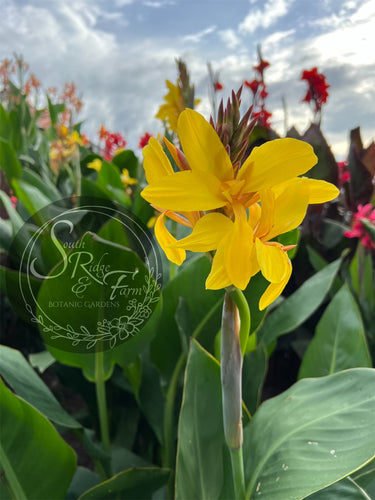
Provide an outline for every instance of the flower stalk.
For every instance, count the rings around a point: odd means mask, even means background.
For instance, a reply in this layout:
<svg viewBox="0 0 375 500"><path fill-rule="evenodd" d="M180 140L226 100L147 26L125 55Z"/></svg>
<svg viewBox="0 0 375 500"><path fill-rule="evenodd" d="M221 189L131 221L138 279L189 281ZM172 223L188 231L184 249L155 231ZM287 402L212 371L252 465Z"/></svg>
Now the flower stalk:
<svg viewBox="0 0 375 500"><path fill-rule="evenodd" d="M226 291L224 300L222 318L221 347L221 375L223 419L225 439L231 454L232 470L236 496L238 500L243 499L245 490L242 451L243 436L242 421L242 359L240 340L240 318L238 309L234 301L231 296L230 292Z"/></svg>

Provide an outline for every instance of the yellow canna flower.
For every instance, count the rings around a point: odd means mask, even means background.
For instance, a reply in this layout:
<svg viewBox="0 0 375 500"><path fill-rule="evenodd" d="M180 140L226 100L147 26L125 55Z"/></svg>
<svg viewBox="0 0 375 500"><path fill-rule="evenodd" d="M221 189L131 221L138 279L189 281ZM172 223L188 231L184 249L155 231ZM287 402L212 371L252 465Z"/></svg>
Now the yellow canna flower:
<svg viewBox="0 0 375 500"><path fill-rule="evenodd" d="M137 179L133 178L130 177L129 172L127 169L122 169L121 179L124 186L125 187L129 186L130 185L134 185L138 183Z"/></svg>
<svg viewBox="0 0 375 500"><path fill-rule="evenodd" d="M181 112L185 109L185 105L181 90L178 85L174 85L167 79L166 84L169 90L169 92L164 96L165 104L161 105L155 117L167 123L170 129L175 132L177 131L177 124L178 118Z"/></svg>
<svg viewBox="0 0 375 500"><path fill-rule="evenodd" d="M174 171L160 144L153 138L143 150L146 179L149 184L142 192L142 196L162 213L155 226L156 237L169 259L180 265L185 258L185 249L197 252L215 252L210 273L206 282L206 288L217 289L233 285L244 290L253 275L260 271L270 284L260 300L260 308L264 309L281 294L291 275L291 264L286 252L289 248L271 240L281 234L297 227L303 221L309 203L321 203L335 198L339 192L335 186L326 182L299 177L313 167L317 160L311 146L305 142L290 138L272 140L254 149L240 168L234 168L227 152L214 129L199 113L186 108L180 115L177 129L183 153L165 140L166 144L180 169L179 173ZM178 241L166 230L164 218L169 217L193 229L190 235Z"/></svg>
<svg viewBox="0 0 375 500"><path fill-rule="evenodd" d="M87 163L87 167L91 169L93 169L99 172L101 170L102 166L102 160L98 159L100 158L96 158L91 162Z"/></svg>

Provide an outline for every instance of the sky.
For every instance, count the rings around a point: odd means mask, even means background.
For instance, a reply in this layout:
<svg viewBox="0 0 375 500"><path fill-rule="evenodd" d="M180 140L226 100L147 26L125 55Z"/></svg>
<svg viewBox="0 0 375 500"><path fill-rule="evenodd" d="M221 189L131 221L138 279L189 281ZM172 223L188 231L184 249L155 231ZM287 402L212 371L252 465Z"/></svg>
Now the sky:
<svg viewBox="0 0 375 500"><path fill-rule="evenodd" d="M365 147L375 138L375 0L74 0L0 0L0 60L21 54L45 89L52 86L63 87L64 82L74 82L85 104L78 120L84 120L83 130L93 141L100 125L123 134L130 148L137 150L139 138L147 131L155 135L163 131L163 126L155 116L166 92L165 80L177 81L176 59L181 58L187 65L197 98L202 99L197 109L208 118L210 113L208 62L225 88L216 95L226 100L232 89L237 90L244 81L255 78L253 67L257 62L257 45L261 46L262 56L271 64L264 73L268 91L267 109L272 112L272 126L281 136L285 135L285 118L282 101L286 103L288 127L295 126L301 134L307 129L313 114L307 104L301 102L307 89L306 83L300 80L302 70L315 67L325 75L330 86L328 102L323 109L321 128L338 160L346 158L350 129L360 126ZM250 89L243 89L243 106L249 105L251 100Z"/></svg>

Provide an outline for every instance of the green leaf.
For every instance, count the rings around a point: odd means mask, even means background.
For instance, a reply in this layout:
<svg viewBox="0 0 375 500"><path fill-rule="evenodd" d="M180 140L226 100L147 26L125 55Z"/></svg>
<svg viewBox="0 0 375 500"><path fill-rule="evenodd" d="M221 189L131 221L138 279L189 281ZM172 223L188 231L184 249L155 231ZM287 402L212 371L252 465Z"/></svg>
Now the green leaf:
<svg viewBox="0 0 375 500"><path fill-rule="evenodd" d="M242 380L242 398L251 415L255 413L260 401L261 392L267 371L267 352L263 343L258 345L257 349L245 354L243 359Z"/></svg>
<svg viewBox="0 0 375 500"><path fill-rule="evenodd" d="M367 493L350 477L348 477L318 492L308 496L305 500L371 500Z"/></svg>
<svg viewBox="0 0 375 500"><path fill-rule="evenodd" d="M157 370L150 362L144 361L142 367L142 378L139 393L139 405L151 427L154 431L159 443L163 443L164 399L159 372Z"/></svg>
<svg viewBox="0 0 375 500"><path fill-rule="evenodd" d="M30 322L30 313L26 310L24 300L28 300L32 292L36 296L41 285L41 281L26 275L26 274L10 269L6 267L0 266L0 290L9 300L12 308L16 315L25 321ZM23 297L22 297L19 283L22 282L25 291L26 287L26 283L29 287L29 293L25 292Z"/></svg>
<svg viewBox="0 0 375 500"><path fill-rule="evenodd" d="M32 216L38 212L43 208L51 204L51 200L44 195L38 188L31 184L20 179L20 180L13 179L12 185L16 196L25 206L30 215ZM42 223L47 222L48 219L44 220L39 219L40 214L36 215L38 223Z"/></svg>
<svg viewBox="0 0 375 500"><path fill-rule="evenodd" d="M13 233L11 221L8 219L0 219L0 249L4 249L8 254L11 246Z"/></svg>
<svg viewBox="0 0 375 500"><path fill-rule="evenodd" d="M77 498L87 490L97 485L100 481L99 476L94 472L88 469L78 466L65 498L65 500L77 500Z"/></svg>
<svg viewBox="0 0 375 500"><path fill-rule="evenodd" d="M8 141L10 139L11 135L11 130L9 116L5 109L4 108L1 102L0 103L0 138L4 140L4 141Z"/></svg>
<svg viewBox="0 0 375 500"><path fill-rule="evenodd" d="M375 272L373 267L371 254L366 252L363 246L359 243L357 246L357 250L354 257L351 262L350 267L351 284L358 297L360 304L364 307L366 306L368 309L373 311L375 307L375 297L374 276Z"/></svg>
<svg viewBox="0 0 375 500"><path fill-rule="evenodd" d="M375 498L375 459L360 469L353 473L351 477L355 480L357 484L365 490L371 498Z"/></svg>
<svg viewBox="0 0 375 500"><path fill-rule="evenodd" d="M29 361L31 366L38 369L40 373L42 373L53 364L56 362L55 358L51 355L49 351L45 350L37 353L33 353L29 355Z"/></svg>
<svg viewBox="0 0 375 500"><path fill-rule="evenodd" d="M87 491L79 497L79 500L116 500L120 498L135 500L151 500L154 492L162 487L167 482L170 471L166 469L154 468L133 468L122 472L94 487Z"/></svg>
<svg viewBox="0 0 375 500"><path fill-rule="evenodd" d="M0 413L0 462L10 489L17 500L63 499L76 469L76 457L74 452L59 435L51 423L33 407L10 392L0 380L0 392L1 398Z"/></svg>
<svg viewBox="0 0 375 500"><path fill-rule="evenodd" d="M175 316L179 302L179 297L183 298L191 314L191 327L194 331L184 332L191 336L196 328L200 328L199 341L204 347L211 348L219 327L221 314L220 305L223 299L223 291L206 290L204 284L210 268L210 263L206 256L201 256L190 261L162 291L163 303L162 313L156 327L157 333L151 345L151 356L153 362L162 374L167 377L171 375L181 353L181 342Z"/></svg>
<svg viewBox="0 0 375 500"><path fill-rule="evenodd" d="M49 389L35 372L24 357L19 351L6 346L0 345L0 374L13 390L26 401L32 405L51 421L62 426L70 428L78 428L82 426L64 410Z"/></svg>
<svg viewBox="0 0 375 500"><path fill-rule="evenodd" d="M20 180L36 188L51 202L60 200L62 197L62 195L51 181L46 178L42 178L36 173L31 170L27 169L23 169L20 178Z"/></svg>
<svg viewBox="0 0 375 500"><path fill-rule="evenodd" d="M0 140L0 168L5 172L7 179L9 185L11 185L12 179L17 178L20 176L22 169L21 163L19 161L17 155L15 151L10 144L1 139Z"/></svg>
<svg viewBox="0 0 375 500"><path fill-rule="evenodd" d="M244 432L245 479L248 484L246 499L262 497L274 500L299 500L347 476L374 458L375 446L375 421L373 417L375 409L375 369L356 368L325 377L301 380L280 395L263 403Z"/></svg>
<svg viewBox="0 0 375 500"><path fill-rule="evenodd" d="M315 335L308 347L299 372L299 378L316 377L327 375L350 368L363 367L372 367L371 360L368 350L364 331L361 316L356 303L350 292L346 283L334 297L328 306L317 326Z"/></svg>
<svg viewBox="0 0 375 500"><path fill-rule="evenodd" d="M53 104L48 95L47 94L48 107L52 126L56 125L58 121L58 115L65 110L65 104L61 103Z"/></svg>
<svg viewBox="0 0 375 500"><path fill-rule="evenodd" d="M91 381L95 381L95 349L103 350L103 367L105 380L110 377L116 362L123 366L133 360L145 347L150 341L155 332L148 319L156 307L160 293L152 276L136 253L126 248L103 239L91 233L86 233L63 261L54 268L43 283L38 294L38 314L40 330L53 356L62 363L82 368L86 377ZM104 285L99 267L87 273L87 260L113 274L108 274L110 281ZM50 339L52 325L61 325L61 336ZM90 284L77 294L77 286L81 286L81 281ZM122 292L127 289L137 291L137 295ZM119 284L118 277L127 276L126 281ZM64 272L59 272L65 266Z"/></svg>
<svg viewBox="0 0 375 500"><path fill-rule="evenodd" d="M304 322L322 303L332 284L341 264L341 259L338 259L327 266L307 280L299 289L286 299L283 302L278 308L267 316L258 333L259 338L269 345L281 335L292 331Z"/></svg>
<svg viewBox="0 0 375 500"><path fill-rule="evenodd" d="M129 176L133 178L137 178L138 160L136 156L132 150L124 150L113 157L112 161L120 170L127 169L129 173Z"/></svg>
<svg viewBox="0 0 375 500"><path fill-rule="evenodd" d="M220 372L220 364L194 340L192 340L186 368L184 389L178 431L178 442L176 476L176 500L195 499L201 499L214 500L219 498L223 486L224 476L231 474L228 462L226 471L224 468L223 452L225 445L222 415L222 406ZM232 494L229 498L233 498Z"/></svg>
<svg viewBox="0 0 375 500"><path fill-rule="evenodd" d="M0 190L0 199L7 213L12 225L13 235L14 237L22 227L24 223L22 218L13 206L11 201L8 195L4 191Z"/></svg>

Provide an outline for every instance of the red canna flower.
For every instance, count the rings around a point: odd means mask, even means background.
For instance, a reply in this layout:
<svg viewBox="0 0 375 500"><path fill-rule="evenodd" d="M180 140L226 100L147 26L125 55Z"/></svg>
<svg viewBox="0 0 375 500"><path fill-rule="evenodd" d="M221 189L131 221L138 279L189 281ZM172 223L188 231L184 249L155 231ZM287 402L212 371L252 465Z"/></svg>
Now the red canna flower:
<svg viewBox="0 0 375 500"><path fill-rule="evenodd" d="M304 70L302 73L301 80L305 80L309 86L305 96L302 101L309 103L313 101L315 105L315 114L318 114L321 110L322 105L327 102L328 95L327 89L331 86L326 83L326 76L322 73L318 73L316 66L310 70Z"/></svg>
<svg viewBox="0 0 375 500"><path fill-rule="evenodd" d="M152 135L147 132L145 132L145 134L140 138L138 146L139 149L143 149L148 143L151 137L153 137Z"/></svg>
<svg viewBox="0 0 375 500"><path fill-rule="evenodd" d="M244 85L249 88L250 88L254 95L257 93L260 82L257 80L255 79L251 81L252 82L246 80L244 81Z"/></svg>
<svg viewBox="0 0 375 500"><path fill-rule="evenodd" d="M219 81L215 81L213 84L214 90L215 92L223 90L224 87L223 86Z"/></svg>
<svg viewBox="0 0 375 500"><path fill-rule="evenodd" d="M109 134L108 130L105 128L103 124L102 124L98 132L97 132L99 136L99 140L102 140L106 138Z"/></svg>
<svg viewBox="0 0 375 500"><path fill-rule="evenodd" d="M363 246L366 248L374 250L375 249L375 245L366 229L366 227L362 221L363 219L368 221L375 229L375 208L369 203L365 205L358 205L357 210L353 217L353 222L352 229L344 232L344 236L351 238L359 238Z"/></svg>
<svg viewBox="0 0 375 500"><path fill-rule="evenodd" d="M124 149L126 145L126 141L120 133L109 133L105 139L105 145L102 151L102 155L106 161L110 161L114 155Z"/></svg>
<svg viewBox="0 0 375 500"><path fill-rule="evenodd" d="M261 58L259 64L254 66L253 68L257 71L262 75L263 75L264 69L270 65L270 63L266 61Z"/></svg>

